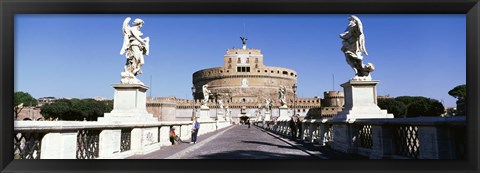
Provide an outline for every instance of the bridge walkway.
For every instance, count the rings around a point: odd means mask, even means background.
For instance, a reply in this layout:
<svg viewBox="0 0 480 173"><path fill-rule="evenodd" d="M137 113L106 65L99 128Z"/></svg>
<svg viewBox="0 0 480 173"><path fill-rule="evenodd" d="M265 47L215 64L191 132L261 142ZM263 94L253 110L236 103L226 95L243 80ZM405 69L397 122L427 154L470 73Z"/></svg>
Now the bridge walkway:
<svg viewBox="0 0 480 173"><path fill-rule="evenodd" d="M189 140L179 144L170 146L163 146L160 150L144 155L136 155L126 159L367 159L369 158L354 155L350 155L334 151L327 147L312 143L308 143L299 140L295 140L266 131L263 129L252 125L249 129L247 125L234 125L226 128L199 136L198 140L196 144L189 144Z"/></svg>

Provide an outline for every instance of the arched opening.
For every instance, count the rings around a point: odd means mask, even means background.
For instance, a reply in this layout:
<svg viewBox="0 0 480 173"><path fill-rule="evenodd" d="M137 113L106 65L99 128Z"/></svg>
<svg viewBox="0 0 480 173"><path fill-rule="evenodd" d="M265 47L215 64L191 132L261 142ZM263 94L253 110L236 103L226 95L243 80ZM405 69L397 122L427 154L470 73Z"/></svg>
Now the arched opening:
<svg viewBox="0 0 480 173"><path fill-rule="evenodd" d="M245 115L244 115L240 117L240 123L244 124L245 122L249 120L249 117Z"/></svg>

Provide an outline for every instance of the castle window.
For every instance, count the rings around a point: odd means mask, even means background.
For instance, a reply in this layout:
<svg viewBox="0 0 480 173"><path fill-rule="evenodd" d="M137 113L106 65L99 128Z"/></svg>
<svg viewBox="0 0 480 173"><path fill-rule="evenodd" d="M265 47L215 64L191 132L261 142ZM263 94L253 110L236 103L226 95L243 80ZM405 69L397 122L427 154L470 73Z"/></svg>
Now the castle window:
<svg viewBox="0 0 480 173"><path fill-rule="evenodd" d="M271 72L272 73L274 73L273 69Z"/></svg>
<svg viewBox="0 0 480 173"><path fill-rule="evenodd" d="M255 63L258 63L258 58L255 58Z"/></svg>
<svg viewBox="0 0 480 173"><path fill-rule="evenodd" d="M257 65L256 63L255 68L258 68L258 64Z"/></svg>
<svg viewBox="0 0 480 173"><path fill-rule="evenodd" d="M265 70L265 74L266 73L269 71Z"/></svg>
<svg viewBox="0 0 480 173"><path fill-rule="evenodd" d="M228 67L230 70L232 67L230 63ZM228 72L228 71L227 70L227 72Z"/></svg>
<svg viewBox="0 0 480 173"><path fill-rule="evenodd" d="M294 73L291 73L291 76L294 76Z"/></svg>
<svg viewBox="0 0 480 173"><path fill-rule="evenodd" d="M249 58L247 58L246 61L246 63L249 63Z"/></svg>
<svg viewBox="0 0 480 173"><path fill-rule="evenodd" d="M277 71L277 75L278 74L281 72Z"/></svg>
<svg viewBox="0 0 480 173"><path fill-rule="evenodd" d="M246 99L244 98L241 100L244 102L246 102Z"/></svg>
<svg viewBox="0 0 480 173"><path fill-rule="evenodd" d="M220 73L223 73L223 70L221 70Z"/></svg>
<svg viewBox="0 0 480 173"><path fill-rule="evenodd" d="M241 59L239 58L238 57L237 63L241 63Z"/></svg>
<svg viewBox="0 0 480 173"><path fill-rule="evenodd" d="M260 73L260 70L257 70L258 73Z"/></svg>
<svg viewBox="0 0 480 173"><path fill-rule="evenodd" d="M237 72L250 72L250 67L237 67Z"/></svg>
<svg viewBox="0 0 480 173"><path fill-rule="evenodd" d="M229 58L228 63L231 63L232 62L232 58Z"/></svg>
<svg viewBox="0 0 480 173"><path fill-rule="evenodd" d="M283 71L282 74L284 75L288 75L288 72L287 71Z"/></svg>

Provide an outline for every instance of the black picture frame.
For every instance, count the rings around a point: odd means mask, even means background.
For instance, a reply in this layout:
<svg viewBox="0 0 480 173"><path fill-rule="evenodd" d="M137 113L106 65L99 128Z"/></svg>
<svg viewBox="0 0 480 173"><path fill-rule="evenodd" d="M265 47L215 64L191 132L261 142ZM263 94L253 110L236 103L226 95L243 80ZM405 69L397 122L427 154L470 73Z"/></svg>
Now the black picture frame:
<svg viewBox="0 0 480 173"><path fill-rule="evenodd" d="M0 2L1 22L0 75L1 79L0 94L0 124L0 171L5 172L357 172L370 172L374 171L385 172L479 172L479 117L479 73L480 9L479 0L438 0L434 1L422 0L312 0L263 0L259 1L251 0L204 0L200 2L193 0L119 0L115 1L107 0L96 1L92 0L43 0L39 1L25 0L3 0ZM454 14L466 14L467 30L467 91L468 95L467 106L468 155L467 160L327 160L323 161L297 160L13 160L13 118L12 114L14 86L14 14L127 14L151 14L155 13L182 14L316 14Z"/></svg>

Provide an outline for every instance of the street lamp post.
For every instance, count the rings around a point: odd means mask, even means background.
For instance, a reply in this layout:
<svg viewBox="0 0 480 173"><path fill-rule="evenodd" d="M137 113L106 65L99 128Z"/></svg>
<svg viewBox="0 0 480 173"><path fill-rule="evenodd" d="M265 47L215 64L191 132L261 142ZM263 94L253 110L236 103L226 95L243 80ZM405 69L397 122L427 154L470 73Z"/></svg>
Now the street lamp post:
<svg viewBox="0 0 480 173"><path fill-rule="evenodd" d="M192 101L193 99L192 104L192 120L195 116L195 92L196 90L194 85L193 84L191 88L192 94Z"/></svg>
<svg viewBox="0 0 480 173"><path fill-rule="evenodd" d="M294 116L296 116L296 95L297 87L295 83L292 87L294 94L294 107L293 105L294 111Z"/></svg>

